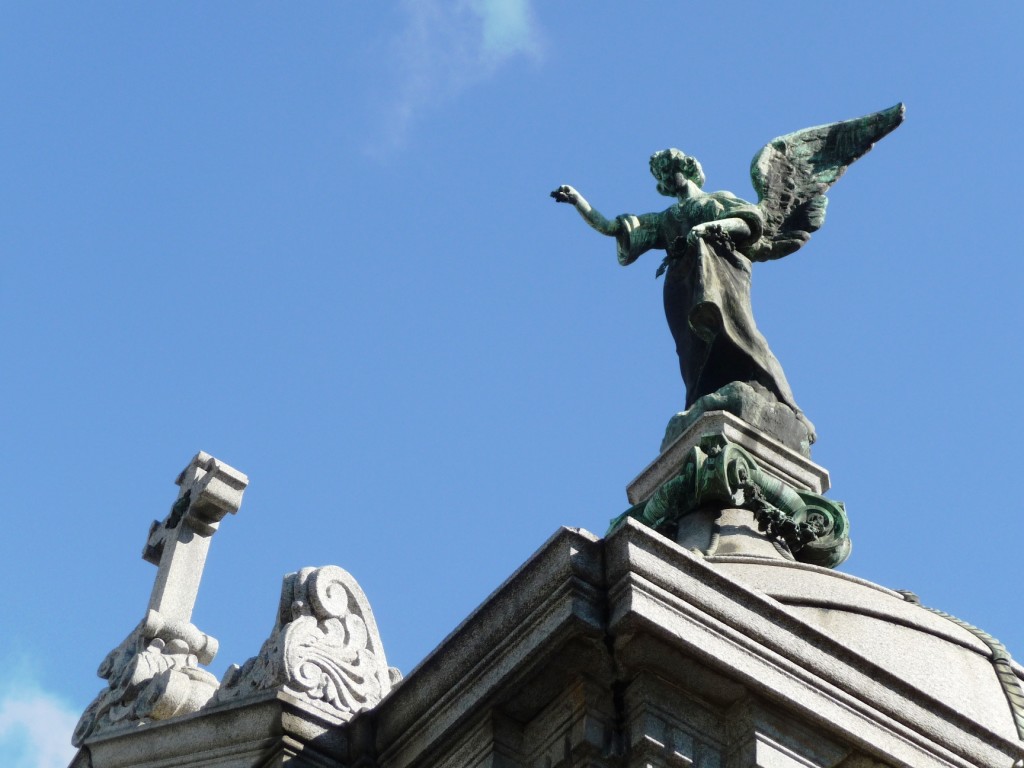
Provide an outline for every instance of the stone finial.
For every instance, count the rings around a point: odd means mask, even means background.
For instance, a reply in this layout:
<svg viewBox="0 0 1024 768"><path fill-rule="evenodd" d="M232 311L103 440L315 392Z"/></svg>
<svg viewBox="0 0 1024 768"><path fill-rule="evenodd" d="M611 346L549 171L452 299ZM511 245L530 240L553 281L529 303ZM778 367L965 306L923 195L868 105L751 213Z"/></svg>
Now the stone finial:
<svg viewBox="0 0 1024 768"><path fill-rule="evenodd" d="M400 676L397 670L388 667L375 621L366 596L353 577L339 566L325 566L320 568L305 568L284 578L280 605L275 627L259 653L240 667L233 665L225 675L213 703L250 697L269 690L281 690L306 701L325 706L334 714L346 720L359 711L373 706L385 696Z"/></svg>
<svg viewBox="0 0 1024 768"><path fill-rule="evenodd" d="M217 640L191 625L191 616L212 537L225 514L237 512L248 481L247 476L201 451L177 477L180 493L164 521L152 523L142 557L159 567L145 619L102 661L97 674L109 684L88 707L78 723L72 741L78 747L85 739L120 725L163 719L199 710L213 695L218 685L216 678L198 665L211 663L218 650Z"/></svg>

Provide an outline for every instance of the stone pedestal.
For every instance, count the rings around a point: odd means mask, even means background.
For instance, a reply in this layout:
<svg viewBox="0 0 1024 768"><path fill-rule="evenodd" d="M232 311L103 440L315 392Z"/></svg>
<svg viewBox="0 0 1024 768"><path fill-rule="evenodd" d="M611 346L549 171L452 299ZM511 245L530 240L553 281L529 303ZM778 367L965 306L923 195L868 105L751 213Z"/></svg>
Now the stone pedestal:
<svg viewBox="0 0 1024 768"><path fill-rule="evenodd" d="M626 489L632 507L612 522L612 529L626 517L634 518L702 555L727 554L789 559L835 568L850 554L849 524L843 504L821 496L830 485L827 471L757 428L724 411L702 412Z"/></svg>
<svg viewBox="0 0 1024 768"><path fill-rule="evenodd" d="M708 556L715 555L740 555L774 559L793 560L785 551L772 542L759 528L752 511L730 507L724 509L710 508L691 513L679 521L674 538L679 545L690 551Z"/></svg>
<svg viewBox="0 0 1024 768"><path fill-rule="evenodd" d="M830 488L829 471L726 411L713 411L705 413L678 437L627 486L627 496L630 504L637 504L649 498L657 488L679 472L689 450L700 444L703 438L710 436L720 436L750 453L762 469L795 488L822 494Z"/></svg>

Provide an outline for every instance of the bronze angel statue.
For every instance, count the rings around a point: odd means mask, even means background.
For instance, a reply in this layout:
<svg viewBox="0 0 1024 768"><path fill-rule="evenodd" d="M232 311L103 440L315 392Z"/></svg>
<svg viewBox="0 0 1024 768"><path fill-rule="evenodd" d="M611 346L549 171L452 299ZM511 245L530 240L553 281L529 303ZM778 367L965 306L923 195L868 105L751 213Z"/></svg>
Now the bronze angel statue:
<svg viewBox="0 0 1024 768"><path fill-rule="evenodd" d="M608 220L572 187L564 184L550 194L557 202L572 203L591 228L616 239L619 264L628 265L648 250L661 249L666 255L656 274L664 276L664 308L676 347L689 410L703 398L715 395L736 382L750 386L761 398L783 405L804 429L797 447L806 453L815 438L813 427L797 406L783 370L755 325L750 302L751 262L777 259L797 251L823 223L827 202L825 193L847 168L902 122L903 104L860 118L809 128L774 139L758 152L751 163L751 178L759 199L755 205L726 192L703 192L705 177L699 161L675 148L659 151L650 157L650 168L660 194L676 198L676 202L664 211L639 215L625 214ZM795 442L788 434L782 442Z"/></svg>

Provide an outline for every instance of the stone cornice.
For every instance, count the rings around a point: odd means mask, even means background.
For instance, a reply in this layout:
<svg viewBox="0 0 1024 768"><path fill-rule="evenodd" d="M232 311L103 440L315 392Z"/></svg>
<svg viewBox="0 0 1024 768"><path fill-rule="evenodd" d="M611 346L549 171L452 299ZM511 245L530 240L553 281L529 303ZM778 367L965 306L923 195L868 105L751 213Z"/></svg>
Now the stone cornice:
<svg viewBox="0 0 1024 768"><path fill-rule="evenodd" d="M620 758L629 752L657 757L666 748L660 729L681 745L692 737L672 724L672 701L694 701L694 716L735 725L697 728L706 744L693 749L789 751L771 735L772 723L793 723L794 733L812 733L818 746L792 764L812 765L816 755L850 755L849 766L866 756L882 765L922 768L1008 768L1024 756L1024 744L1002 735L1007 729L980 720L918 687L911 677L881 666L842 637L831 634L791 608L730 574L726 566L694 554L631 519L604 541L580 529L562 528L375 706L352 715L333 713L321 703L279 689L215 704L196 714L119 730L87 741L82 768L160 768L180 764L262 765L301 754L303 764L355 768L460 768L469 757L506 749L513 764L560 764L563 748L574 760L597 766L633 766ZM825 569L801 567L800 572L885 600L897 600L895 593ZM956 653L983 657L982 649L949 642Z"/></svg>

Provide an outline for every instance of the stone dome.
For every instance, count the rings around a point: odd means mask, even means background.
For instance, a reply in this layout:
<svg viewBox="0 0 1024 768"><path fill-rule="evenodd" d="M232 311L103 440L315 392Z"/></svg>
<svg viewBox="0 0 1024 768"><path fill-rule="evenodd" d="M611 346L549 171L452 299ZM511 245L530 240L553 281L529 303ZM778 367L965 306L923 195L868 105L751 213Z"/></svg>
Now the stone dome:
<svg viewBox="0 0 1024 768"><path fill-rule="evenodd" d="M718 554L706 557L706 561L727 576L778 601L791 613L843 643L850 651L873 662L930 697L953 708L1011 740L1021 739L1015 719L1014 691L1006 692L1015 679L1019 695L1024 668L1012 662L1002 664L1010 683L1001 682L994 660L1000 653L983 639L993 640L979 630L917 604L914 597L841 572L764 555ZM1024 712L1017 704L1016 718L1024 725Z"/></svg>

